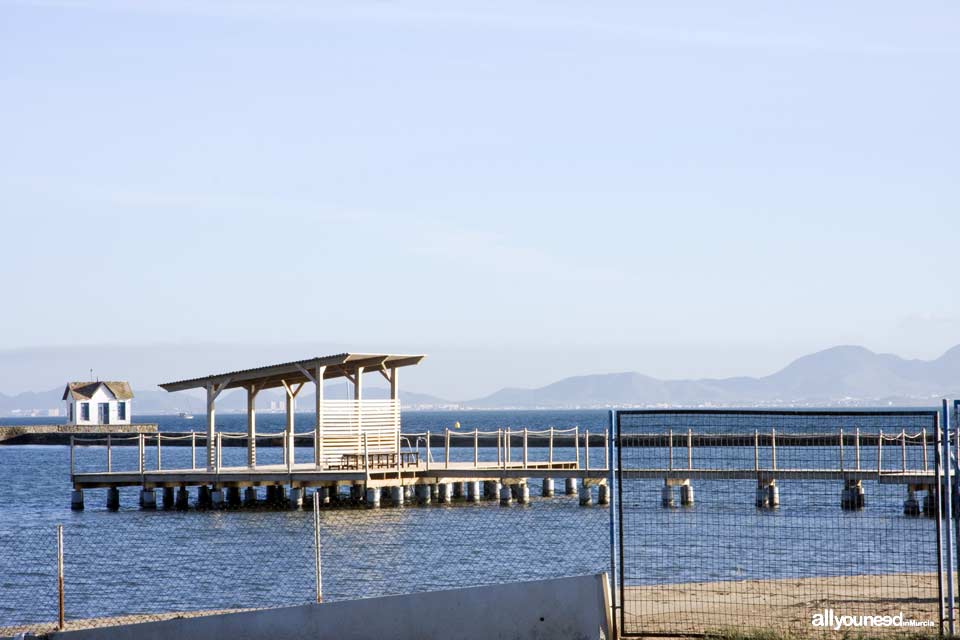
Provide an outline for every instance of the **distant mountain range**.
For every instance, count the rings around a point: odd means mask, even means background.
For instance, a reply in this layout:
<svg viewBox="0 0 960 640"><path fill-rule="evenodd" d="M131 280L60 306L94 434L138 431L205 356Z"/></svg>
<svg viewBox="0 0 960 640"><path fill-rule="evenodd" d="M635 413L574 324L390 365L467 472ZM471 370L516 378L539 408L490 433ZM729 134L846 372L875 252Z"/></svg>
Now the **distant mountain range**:
<svg viewBox="0 0 960 640"><path fill-rule="evenodd" d="M505 388L485 397L458 403L425 394L401 391L401 404L407 408L520 409L598 408L616 406L743 406L931 405L940 397L960 398L960 344L933 361L907 360L891 354L879 354L858 346L839 346L799 358L778 372L762 377L737 377L720 379L662 380L634 372L600 374L569 377L540 388ZM156 390L135 390L134 411L141 415L182 411L203 413L203 401L198 398ZM24 412L62 408L62 387L43 392L27 392L12 396L0 395L0 415L19 415ZM219 411L244 411L246 399L243 391L228 391L216 402ZM258 399L259 407L268 407L271 401L282 407L283 391L267 390ZM347 398L347 384L329 383L324 389L327 398ZM298 410L307 411L313 406L313 395L305 391L297 400ZM386 398L388 389L380 387L365 388L366 398Z"/></svg>

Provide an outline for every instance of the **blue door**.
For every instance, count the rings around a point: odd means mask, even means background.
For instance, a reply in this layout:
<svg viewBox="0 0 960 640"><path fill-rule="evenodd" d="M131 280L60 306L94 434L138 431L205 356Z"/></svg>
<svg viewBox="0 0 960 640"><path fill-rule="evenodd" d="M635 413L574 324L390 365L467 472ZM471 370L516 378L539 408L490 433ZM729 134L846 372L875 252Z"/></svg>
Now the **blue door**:
<svg viewBox="0 0 960 640"><path fill-rule="evenodd" d="M109 424L109 417L110 413L109 408L109 403L99 403L98 408L99 416L99 424Z"/></svg>

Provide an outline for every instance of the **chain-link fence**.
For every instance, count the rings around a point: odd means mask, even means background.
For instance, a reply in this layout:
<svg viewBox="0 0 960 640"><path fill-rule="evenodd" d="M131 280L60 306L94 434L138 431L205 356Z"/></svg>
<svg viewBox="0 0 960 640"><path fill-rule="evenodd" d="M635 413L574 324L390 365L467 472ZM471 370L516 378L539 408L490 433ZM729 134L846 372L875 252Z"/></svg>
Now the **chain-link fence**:
<svg viewBox="0 0 960 640"><path fill-rule="evenodd" d="M914 633L937 632L940 621L938 490L937 411L860 412L764 411L647 411L619 413L620 621L622 635L675 635L772 630L791 635L818 635L826 632L875 634L893 631Z"/></svg>
<svg viewBox="0 0 960 640"><path fill-rule="evenodd" d="M562 486L553 497L541 497L541 482L529 480L530 503L502 506L497 498L470 502L465 491L450 503L369 508L345 486L335 500L318 508L316 529L311 490L301 511L266 503L265 486L258 489L259 505L232 509L185 510L140 510L136 505L135 488L124 489L122 513L107 513L102 496L88 490L88 509L64 524L64 605L66 629L156 620L213 612L302 604L315 601L320 578L323 602L601 572L609 568L606 506L580 506L578 495L565 495ZM0 588L0 636L27 630L38 632L56 629L58 610L56 529L52 528L0 532L8 556ZM318 574L314 539L320 538L321 562Z"/></svg>

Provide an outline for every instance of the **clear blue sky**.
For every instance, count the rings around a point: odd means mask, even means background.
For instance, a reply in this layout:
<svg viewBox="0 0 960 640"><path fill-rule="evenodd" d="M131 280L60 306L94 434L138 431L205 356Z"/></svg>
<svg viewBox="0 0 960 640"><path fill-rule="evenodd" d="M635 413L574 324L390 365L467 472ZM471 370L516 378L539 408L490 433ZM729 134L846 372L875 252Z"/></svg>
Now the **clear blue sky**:
<svg viewBox="0 0 960 640"><path fill-rule="evenodd" d="M806 351L848 342L912 357L932 357L960 341L960 153L960 5L950 2L749 3L733 2L233 2L226 0L9 0L0 7L2 298L0 349L63 345L172 343L333 343L359 350L427 351L441 360L419 389L463 398L509 384L540 384L572 374L630 369L667 377L767 373ZM506 361L504 370L471 363Z"/></svg>

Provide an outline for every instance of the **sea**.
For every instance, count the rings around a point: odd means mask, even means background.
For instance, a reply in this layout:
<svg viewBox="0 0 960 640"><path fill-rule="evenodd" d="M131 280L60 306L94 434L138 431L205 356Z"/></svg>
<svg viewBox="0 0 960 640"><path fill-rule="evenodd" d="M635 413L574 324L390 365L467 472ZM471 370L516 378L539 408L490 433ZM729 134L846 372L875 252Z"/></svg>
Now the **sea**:
<svg viewBox="0 0 960 640"><path fill-rule="evenodd" d="M84 511L70 510L69 446L0 446L0 627L50 622L57 613L56 569L57 525L62 525L67 619L290 605L316 600L317 584L314 516L311 510L294 511L263 508L230 510L146 511L138 507L137 488L122 488L120 512L106 511L104 490L86 490ZM662 508L663 480L629 480L621 486L623 534L615 547L624 560L616 563L629 584L644 584L936 571L934 520L903 515L903 486L866 483L866 509L854 512L840 510L841 482L816 480L781 483L779 509L755 508L756 480L694 483L694 507ZM557 484L555 497L540 497L540 481L531 481L531 504L502 507L496 501L373 509L348 505L320 510L320 591L324 602L524 580L611 571L610 507L582 507ZM607 427L607 411L411 411L402 415L403 432L570 428L601 434ZM203 415L192 421L175 416L138 416L134 421L157 423L161 432L203 431ZM104 469L104 446L77 447L76 470ZM163 468L190 467L190 447L162 447ZM135 469L137 447L114 447L113 469ZM282 431L284 414L259 413L258 433ZM217 414L218 430L244 432L244 414ZM636 451L633 464L660 466L663 450ZM244 464L244 448L224 448L225 466ZM280 448L259 447L258 462L280 463ZM698 455L733 456L752 462L753 447ZM807 447L805 451L779 454L819 458L835 454L825 448ZM472 460L473 448L452 448L451 460ZM0 419L0 424L50 423L50 418ZM311 414L296 416L296 431L311 430ZM590 464L603 466L605 451L594 446ZM530 460L545 459L546 449L531 448ZM296 459L311 460L310 448L297 448ZM910 465L919 464L920 447L909 450ZM876 464L876 453L865 451L863 465ZM481 449L481 459L496 459L496 449ZM573 457L573 450L557 450L556 460ZM154 449L147 447L147 465L156 465Z"/></svg>

